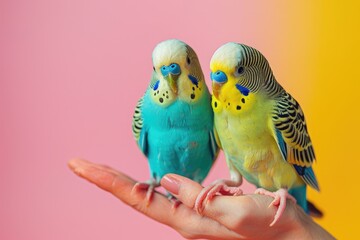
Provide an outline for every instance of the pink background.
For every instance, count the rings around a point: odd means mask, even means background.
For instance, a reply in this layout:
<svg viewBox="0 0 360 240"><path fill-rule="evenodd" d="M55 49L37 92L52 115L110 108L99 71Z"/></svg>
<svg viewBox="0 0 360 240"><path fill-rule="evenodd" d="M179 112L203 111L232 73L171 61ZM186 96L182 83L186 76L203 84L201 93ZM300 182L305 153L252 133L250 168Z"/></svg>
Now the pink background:
<svg viewBox="0 0 360 240"><path fill-rule="evenodd" d="M246 43L260 49L268 59L280 83L299 100L306 112L320 118L311 108L312 101L316 98L312 83L317 80L315 73L319 42L314 34L322 23L311 4L274 1L220 1L126 1L65 0L61 1L34 0L0 1L0 195L0 239L142 239L183 239L176 232L137 213L110 195L80 179L67 169L66 162L71 158L80 157L112 166L140 180L145 180L149 177L146 160L138 150L131 133L131 123L134 106L148 84L152 70L151 53L157 43L168 38L178 38L188 43L197 51L208 83L210 57L221 44L230 41ZM222 154L205 183L229 176ZM321 129L320 125L308 118L309 127ZM319 137L314 129L313 141L321 146ZM319 199L319 193L310 192L310 199ZM322 173L320 162L318 167L319 177ZM321 205L326 199L314 201ZM326 192L327 186L325 182L322 186ZM247 191L253 190L247 186Z"/></svg>

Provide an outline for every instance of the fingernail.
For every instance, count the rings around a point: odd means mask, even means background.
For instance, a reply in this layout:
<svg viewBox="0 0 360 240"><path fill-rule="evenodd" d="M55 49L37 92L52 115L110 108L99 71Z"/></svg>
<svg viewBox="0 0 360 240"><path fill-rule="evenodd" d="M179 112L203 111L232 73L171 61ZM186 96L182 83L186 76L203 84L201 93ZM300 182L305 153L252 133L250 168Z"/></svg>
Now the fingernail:
<svg viewBox="0 0 360 240"><path fill-rule="evenodd" d="M82 176L82 169L80 168L75 168L71 170L77 175L80 176Z"/></svg>
<svg viewBox="0 0 360 240"><path fill-rule="evenodd" d="M76 160L71 160L68 162L68 166L70 169L71 170L76 174L80 176L81 176L81 174L83 170L83 168L80 163L79 160L75 159Z"/></svg>
<svg viewBox="0 0 360 240"><path fill-rule="evenodd" d="M167 175L163 177L161 181L161 184L166 190L175 195L178 195L179 191L180 185L181 184L179 180L170 175Z"/></svg>
<svg viewBox="0 0 360 240"><path fill-rule="evenodd" d="M81 166L82 161L79 159L73 159L69 161L68 162L68 167L73 170Z"/></svg>

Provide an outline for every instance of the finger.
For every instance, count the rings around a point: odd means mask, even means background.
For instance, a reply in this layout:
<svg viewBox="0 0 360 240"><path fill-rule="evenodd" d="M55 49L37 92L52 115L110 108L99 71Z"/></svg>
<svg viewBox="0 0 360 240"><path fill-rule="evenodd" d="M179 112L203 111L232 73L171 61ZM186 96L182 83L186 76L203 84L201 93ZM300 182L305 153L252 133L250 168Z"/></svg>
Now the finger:
<svg viewBox="0 0 360 240"><path fill-rule="evenodd" d="M79 159L75 159L68 163L69 167L78 175L83 178L96 185L102 189L111 193L125 203L130 206L154 219L167 225L171 225L172 218L169 215L169 211L163 211L163 209L170 208L170 203L165 197L158 193L154 194L154 198L152 204L148 207L145 206L147 190L131 192L136 182L126 175L111 168L89 162L89 161Z"/></svg>
<svg viewBox="0 0 360 240"><path fill-rule="evenodd" d="M74 158L68 162L68 166L73 172L77 174L77 170L82 166L93 167L95 168L109 171L115 174L119 174L120 172L106 165L100 164L96 164L91 162L84 159L76 158Z"/></svg>
<svg viewBox="0 0 360 240"><path fill-rule="evenodd" d="M198 195L203 188L200 184L185 177L179 175L173 174L167 174L161 179L160 184L168 191L172 194L175 195L178 200L179 200L188 207L192 209L194 208L195 201Z"/></svg>
<svg viewBox="0 0 360 240"><path fill-rule="evenodd" d="M222 237L228 237L235 238L237 234L228 230L228 229L216 222L208 218L203 218L190 209L183 205L177 207L176 211L172 211L172 204L166 197L159 193L155 192L150 205L147 206L146 201L146 190L140 191L132 191L135 181L126 175L109 167L92 163L85 160L76 159L69 161L68 165L76 174L101 188L102 189L111 193L126 204L129 205L138 211L159 222L172 227L187 238L202 237L206 237L209 239L222 239Z"/></svg>

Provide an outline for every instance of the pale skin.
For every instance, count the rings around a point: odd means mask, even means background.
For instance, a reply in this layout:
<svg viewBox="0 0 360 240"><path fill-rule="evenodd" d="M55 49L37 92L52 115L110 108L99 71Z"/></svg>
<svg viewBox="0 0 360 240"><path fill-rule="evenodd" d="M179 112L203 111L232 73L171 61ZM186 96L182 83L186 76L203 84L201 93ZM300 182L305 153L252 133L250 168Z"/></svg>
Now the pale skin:
<svg viewBox="0 0 360 240"><path fill-rule="evenodd" d="M173 174L166 175L161 181L161 185L183 203L174 208L174 203L161 193L155 192L149 205L146 199L147 190L138 189L133 192L133 187L137 182L128 176L110 167L78 159L70 160L68 164L73 172L104 190L112 194L121 201L147 216L174 229L187 239L217 239L221 240L250 239L336 239L305 214L301 208L291 201L287 202L286 208L282 216L274 226L269 227L276 211L276 207L268 207L273 200L271 197L257 194L236 196L215 196L205 207L201 216L194 210L195 200L203 188L201 185L189 179Z"/></svg>

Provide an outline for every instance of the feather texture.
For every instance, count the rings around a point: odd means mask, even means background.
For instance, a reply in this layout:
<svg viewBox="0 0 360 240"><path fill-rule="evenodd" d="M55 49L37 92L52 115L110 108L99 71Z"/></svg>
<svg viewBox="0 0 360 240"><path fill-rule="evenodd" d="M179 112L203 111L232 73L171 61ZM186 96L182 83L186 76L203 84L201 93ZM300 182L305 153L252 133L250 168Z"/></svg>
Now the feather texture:
<svg viewBox="0 0 360 240"><path fill-rule="evenodd" d="M311 166L315 160L315 156L312 144L307 129L303 112L297 101L288 93L285 92L278 97L276 106L272 117L275 129L277 142L285 160L292 164L298 174L303 180L308 185L319 191L319 186L316 178Z"/></svg>
<svg viewBox="0 0 360 240"><path fill-rule="evenodd" d="M288 93L284 92L283 94L276 99L277 103L272 116L274 124L276 130L280 131L282 136L288 147L287 156L286 160L291 163L304 167L304 166L309 167L314 162L315 158L314 150L308 133L304 115L302 110L300 106L296 100Z"/></svg>
<svg viewBox="0 0 360 240"><path fill-rule="evenodd" d="M136 105L135 110L133 115L132 128L132 132L135 139L137 142L139 139L141 130L142 130L143 125L143 121L141 113L141 109L143 104L143 98L144 97L140 98Z"/></svg>

